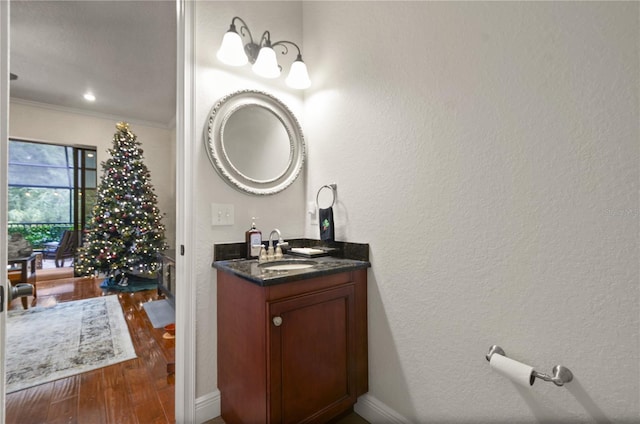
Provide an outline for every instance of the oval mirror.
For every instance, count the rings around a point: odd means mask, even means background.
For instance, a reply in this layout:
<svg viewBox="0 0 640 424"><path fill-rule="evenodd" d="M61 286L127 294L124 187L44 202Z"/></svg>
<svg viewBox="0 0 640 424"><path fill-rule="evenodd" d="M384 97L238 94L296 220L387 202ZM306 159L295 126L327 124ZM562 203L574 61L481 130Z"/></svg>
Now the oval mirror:
<svg viewBox="0 0 640 424"><path fill-rule="evenodd" d="M288 187L298 176L303 166L305 155L305 146L302 131L297 119L286 105L272 95L263 92L251 90L243 90L228 95L219 100L210 112L206 139L207 153L215 169L222 178L233 187L251 194L266 195L278 193Z"/></svg>

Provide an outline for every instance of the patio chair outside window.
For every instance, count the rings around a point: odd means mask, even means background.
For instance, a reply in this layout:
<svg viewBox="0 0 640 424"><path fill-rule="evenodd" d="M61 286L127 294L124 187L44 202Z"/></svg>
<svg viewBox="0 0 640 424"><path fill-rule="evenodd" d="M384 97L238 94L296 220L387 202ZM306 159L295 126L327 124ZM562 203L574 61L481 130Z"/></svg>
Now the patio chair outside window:
<svg viewBox="0 0 640 424"><path fill-rule="evenodd" d="M74 259L77 247L78 230L65 230L60 241L60 242L45 243L44 257L47 259L55 259L56 267L64 267L65 259Z"/></svg>

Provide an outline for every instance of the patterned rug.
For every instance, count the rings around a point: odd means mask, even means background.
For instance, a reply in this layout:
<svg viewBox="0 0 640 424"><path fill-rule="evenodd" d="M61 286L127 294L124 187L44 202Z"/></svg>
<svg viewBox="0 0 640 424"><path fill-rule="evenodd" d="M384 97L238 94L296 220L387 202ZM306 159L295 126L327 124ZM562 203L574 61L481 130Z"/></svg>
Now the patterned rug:
<svg viewBox="0 0 640 424"><path fill-rule="evenodd" d="M8 312L6 348L6 388L9 393L135 358L136 355L117 295L61 303L49 308L38 307L25 310L13 310Z"/></svg>

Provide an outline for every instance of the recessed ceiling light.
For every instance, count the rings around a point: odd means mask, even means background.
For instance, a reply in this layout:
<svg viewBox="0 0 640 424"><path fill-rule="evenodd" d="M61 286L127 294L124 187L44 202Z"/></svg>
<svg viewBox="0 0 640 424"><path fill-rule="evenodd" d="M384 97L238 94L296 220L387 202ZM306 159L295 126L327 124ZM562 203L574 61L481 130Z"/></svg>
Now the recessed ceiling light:
<svg viewBox="0 0 640 424"><path fill-rule="evenodd" d="M96 100L96 98L92 93L88 92L83 95L85 96L83 96L85 100L92 102Z"/></svg>

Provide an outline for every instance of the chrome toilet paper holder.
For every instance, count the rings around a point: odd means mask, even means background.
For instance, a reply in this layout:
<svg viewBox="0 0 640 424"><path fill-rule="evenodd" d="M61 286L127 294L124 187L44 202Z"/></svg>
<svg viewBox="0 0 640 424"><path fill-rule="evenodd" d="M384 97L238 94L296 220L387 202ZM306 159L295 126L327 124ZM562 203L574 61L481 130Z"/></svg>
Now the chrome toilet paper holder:
<svg viewBox="0 0 640 424"><path fill-rule="evenodd" d="M541 379L545 381L553 382L557 386L562 386L567 383L571 382L573 379L573 375L571 371L566 367L562 365L555 365L552 370L552 375L550 375L536 371L535 368L532 372L532 375L537 378ZM486 360L490 361L493 354L498 354L504 356L506 356L505 352L500 346L494 345L490 347L489 351L486 355Z"/></svg>

